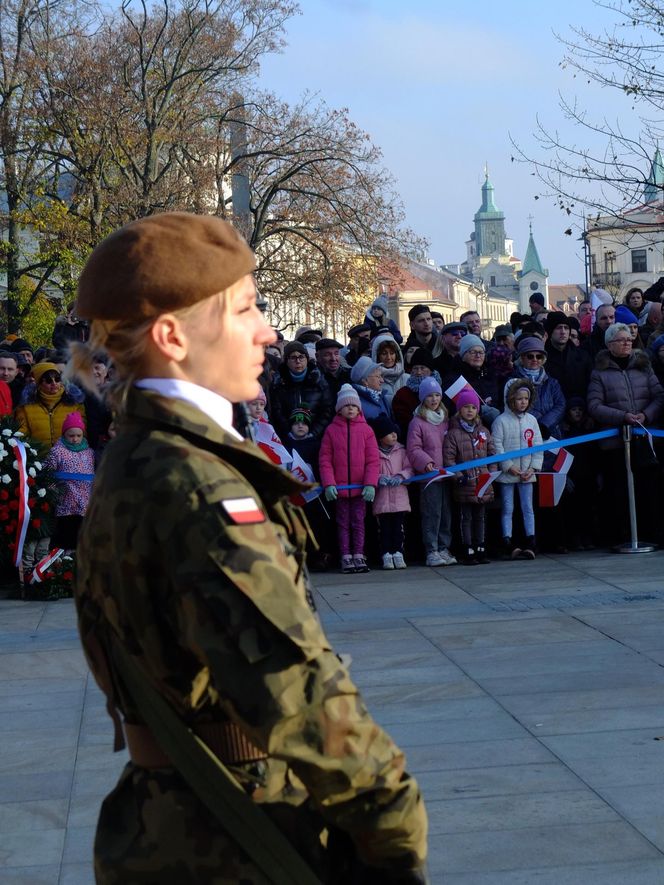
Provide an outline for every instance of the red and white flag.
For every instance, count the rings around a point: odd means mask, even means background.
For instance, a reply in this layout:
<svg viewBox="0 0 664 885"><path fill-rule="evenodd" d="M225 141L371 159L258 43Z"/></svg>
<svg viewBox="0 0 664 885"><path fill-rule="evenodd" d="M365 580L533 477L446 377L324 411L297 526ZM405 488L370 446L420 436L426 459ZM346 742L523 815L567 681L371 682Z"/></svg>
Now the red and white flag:
<svg viewBox="0 0 664 885"><path fill-rule="evenodd" d="M552 470L554 473L567 474L574 460L574 456L570 452L563 448L557 450L556 457L552 466Z"/></svg>
<svg viewBox="0 0 664 885"><path fill-rule="evenodd" d="M61 557L64 555L65 551L63 548L54 548L41 560L35 565L30 582L32 584L39 583L43 581L46 573L51 566Z"/></svg>
<svg viewBox="0 0 664 885"><path fill-rule="evenodd" d="M566 484L566 474L560 473L548 473L538 473L538 499L540 507L554 507L558 505Z"/></svg>
<svg viewBox="0 0 664 885"><path fill-rule="evenodd" d="M298 479L304 482L317 483L311 466L303 460L299 453L294 449L292 455L292 463L289 471ZM321 494L322 489L319 486L317 489L303 492L295 496L293 502L301 505L313 500Z"/></svg>
<svg viewBox="0 0 664 885"><path fill-rule="evenodd" d="M482 498L495 480L500 475L502 471L490 471L488 472L480 473L477 478L474 495L478 498Z"/></svg>
<svg viewBox="0 0 664 885"><path fill-rule="evenodd" d="M456 474L448 471L442 467L438 469L438 475L434 477L425 485L425 489L429 487L432 483L451 478L457 475Z"/></svg>
<svg viewBox="0 0 664 885"><path fill-rule="evenodd" d="M460 393L465 390L469 390L474 392L474 388L467 381L462 375L457 380L445 390L445 395L456 403L456 400Z"/></svg>
<svg viewBox="0 0 664 885"><path fill-rule="evenodd" d="M247 497L222 500L221 504L233 523L240 525L261 523L266 521L266 517L255 498L249 496Z"/></svg>
<svg viewBox="0 0 664 885"><path fill-rule="evenodd" d="M290 466L293 459L291 455L283 445L278 435L272 425L268 422L260 420L256 424L254 430L255 439L256 443L259 447L273 463L286 469L290 469Z"/></svg>

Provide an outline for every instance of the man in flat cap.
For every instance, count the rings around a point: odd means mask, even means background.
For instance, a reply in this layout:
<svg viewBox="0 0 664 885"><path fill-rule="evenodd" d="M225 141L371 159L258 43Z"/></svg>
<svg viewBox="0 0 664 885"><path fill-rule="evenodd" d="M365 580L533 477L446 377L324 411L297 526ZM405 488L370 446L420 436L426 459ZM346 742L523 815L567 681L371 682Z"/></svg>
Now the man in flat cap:
<svg viewBox="0 0 664 885"><path fill-rule="evenodd" d="M323 338L316 343L316 362L335 399L342 385L350 382L350 367L342 365L341 356L342 344L334 339L328 338Z"/></svg>
<svg viewBox="0 0 664 885"><path fill-rule="evenodd" d="M112 234L95 248L80 277L77 315L91 321L89 342L74 344L73 368L92 388L91 368L96 350L105 349L114 360L117 435L105 451L79 541L76 601L81 639L94 676L108 697L119 746L125 733L131 760L102 806L95 842L95 877L99 885L267 885L271 883L425 883L426 815L416 782L405 771L404 756L370 716L347 671L332 650L311 605L303 567L307 528L291 498L307 488L271 463L253 443L240 437L231 423L232 403L256 399L265 346L276 339L256 304L253 253L228 223L213 217L166 213L138 220ZM268 817L277 828L269 836Z"/></svg>

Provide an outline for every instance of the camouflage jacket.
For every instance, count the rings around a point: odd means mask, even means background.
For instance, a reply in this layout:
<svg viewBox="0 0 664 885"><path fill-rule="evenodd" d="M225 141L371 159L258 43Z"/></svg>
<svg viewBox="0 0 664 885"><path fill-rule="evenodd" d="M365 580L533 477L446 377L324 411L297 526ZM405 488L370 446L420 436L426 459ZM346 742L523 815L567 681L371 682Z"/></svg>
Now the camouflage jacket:
<svg viewBox="0 0 664 885"><path fill-rule="evenodd" d="M372 720L353 682L333 651L307 599L299 552L305 547L300 522L287 497L303 488L292 477L273 466L251 442L235 440L191 404L133 389L116 439L109 445L99 471L79 542L76 598L82 642L96 678L103 683L93 648L113 631L150 681L190 725L231 720L269 757L267 762L232 769L254 800L264 804L313 863L329 825L342 842L348 835L363 863L380 870L418 870L426 855L426 814L415 780L404 771L404 755ZM172 769L143 769L129 763L117 787L103 805L94 849L98 883L264 882L247 857L236 849ZM128 721L141 723L141 715L114 678L113 701ZM308 831L315 832L316 849L304 844Z"/></svg>

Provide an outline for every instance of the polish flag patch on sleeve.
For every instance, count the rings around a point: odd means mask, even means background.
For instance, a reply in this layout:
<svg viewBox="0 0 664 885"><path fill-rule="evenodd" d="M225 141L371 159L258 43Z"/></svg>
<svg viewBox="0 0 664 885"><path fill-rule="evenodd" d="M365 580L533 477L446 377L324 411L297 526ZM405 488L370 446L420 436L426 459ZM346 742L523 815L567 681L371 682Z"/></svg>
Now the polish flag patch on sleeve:
<svg viewBox="0 0 664 885"><path fill-rule="evenodd" d="M224 500L220 503L232 521L236 524L251 524L262 523L266 521L266 517L256 501L253 497L244 497Z"/></svg>

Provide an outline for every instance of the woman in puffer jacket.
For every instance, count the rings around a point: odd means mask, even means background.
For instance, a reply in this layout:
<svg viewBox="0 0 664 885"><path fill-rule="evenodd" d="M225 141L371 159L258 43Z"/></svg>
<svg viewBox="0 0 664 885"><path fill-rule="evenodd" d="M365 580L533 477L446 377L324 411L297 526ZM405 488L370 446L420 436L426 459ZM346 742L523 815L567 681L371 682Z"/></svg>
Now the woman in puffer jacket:
<svg viewBox="0 0 664 885"><path fill-rule="evenodd" d="M598 423L598 429L640 425L653 426L664 409L664 390L657 379L647 355L643 350L633 350L630 328L625 324L617 323L607 327L605 336L606 350L600 352L597 356L588 391L588 414ZM599 441L604 503L599 511L606 516L602 532L610 545L627 540L628 518L626 475L622 439L618 437ZM651 458L647 440L634 441L632 448L632 471L634 475L639 526L646 532L657 524L655 508L658 488L656 462Z"/></svg>
<svg viewBox="0 0 664 885"><path fill-rule="evenodd" d="M49 449L53 447L61 435L62 422L71 412L79 412L82 418L86 418L83 392L73 384L63 385L59 366L50 362L42 362L35 365L32 369L31 375L35 383L26 385L23 392L21 404L15 409L15 415L20 431L41 443Z"/></svg>

